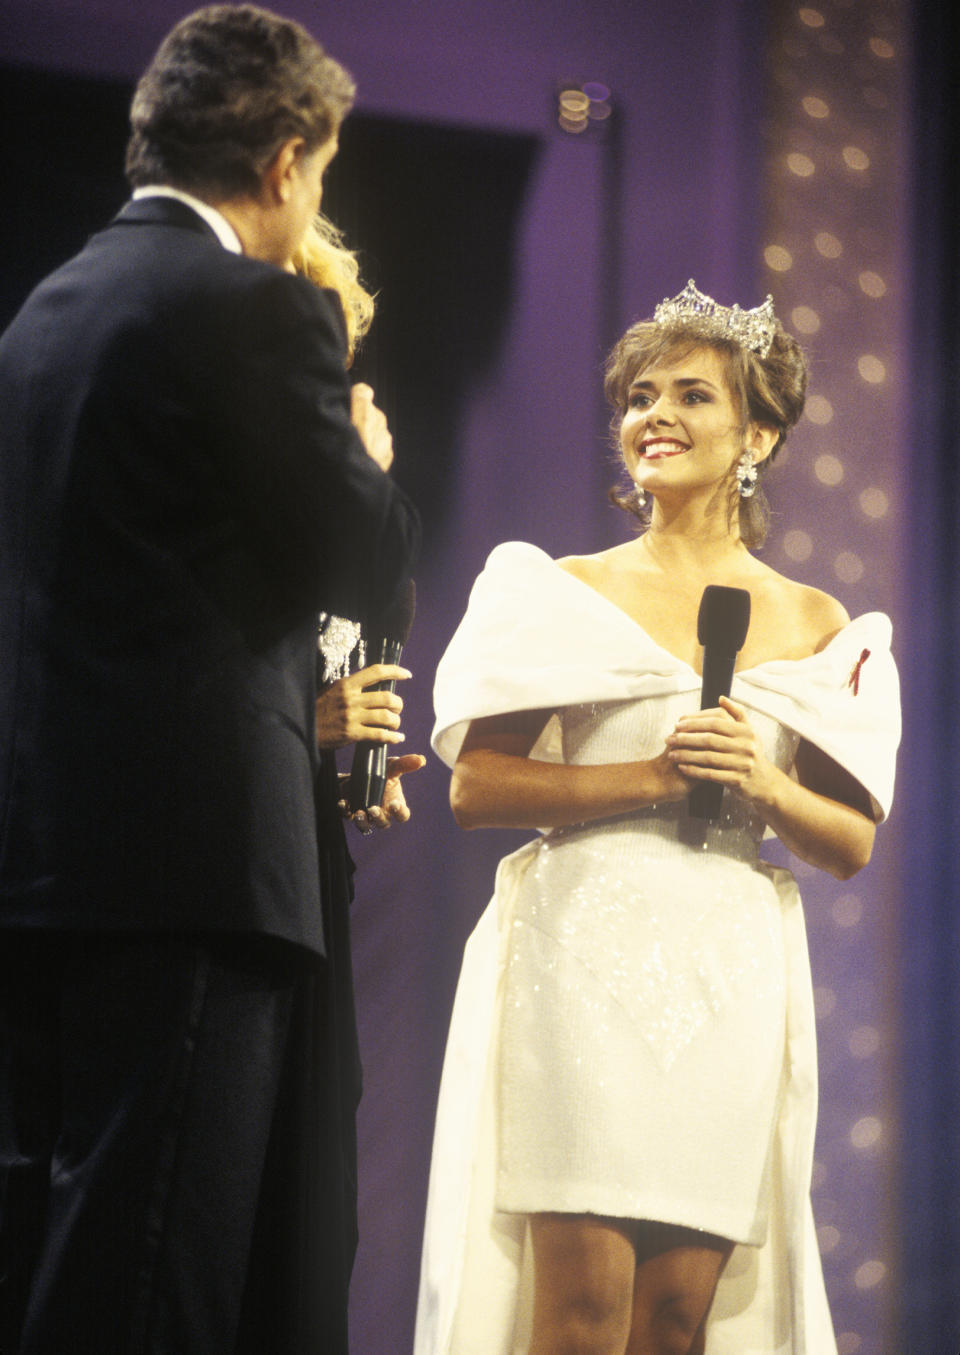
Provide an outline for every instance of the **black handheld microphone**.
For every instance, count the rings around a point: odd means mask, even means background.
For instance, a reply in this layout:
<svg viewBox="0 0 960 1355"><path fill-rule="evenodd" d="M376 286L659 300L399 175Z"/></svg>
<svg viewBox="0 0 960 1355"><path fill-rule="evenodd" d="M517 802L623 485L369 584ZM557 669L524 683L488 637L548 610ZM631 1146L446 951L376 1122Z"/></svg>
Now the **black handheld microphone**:
<svg viewBox="0 0 960 1355"><path fill-rule="evenodd" d="M370 623L367 640L366 663L398 664L411 628L415 610L415 584L411 578L389 607ZM381 805L385 787L388 744L375 741L361 741L356 744L348 786L347 797L351 813ZM364 689L370 691L395 691L395 680L385 680Z"/></svg>
<svg viewBox="0 0 960 1355"><path fill-rule="evenodd" d="M720 695L729 696L737 654L745 642L750 620L751 594L743 589L714 585L704 588L700 604L697 627L698 642L704 647L701 709L718 707ZM724 787L720 783L698 782L690 792L688 804L690 816L701 819L713 820L719 818Z"/></svg>

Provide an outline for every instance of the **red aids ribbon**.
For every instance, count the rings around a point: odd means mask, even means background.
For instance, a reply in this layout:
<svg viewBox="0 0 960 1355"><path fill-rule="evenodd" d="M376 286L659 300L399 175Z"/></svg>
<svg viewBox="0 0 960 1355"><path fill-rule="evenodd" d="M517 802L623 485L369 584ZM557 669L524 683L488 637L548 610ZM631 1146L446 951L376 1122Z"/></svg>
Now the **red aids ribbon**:
<svg viewBox="0 0 960 1355"><path fill-rule="evenodd" d="M852 688L854 697L859 694L859 684L861 671L864 664L870 656L870 650L865 648L862 652L857 662L853 668L850 674L847 685Z"/></svg>

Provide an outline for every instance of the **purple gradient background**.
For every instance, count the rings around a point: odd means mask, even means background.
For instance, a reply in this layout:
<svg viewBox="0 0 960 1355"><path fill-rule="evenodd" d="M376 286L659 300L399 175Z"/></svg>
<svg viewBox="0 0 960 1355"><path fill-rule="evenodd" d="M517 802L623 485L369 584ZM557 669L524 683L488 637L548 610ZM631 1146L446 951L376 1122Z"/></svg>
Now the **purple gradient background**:
<svg viewBox="0 0 960 1355"><path fill-rule="evenodd" d="M555 554L602 549L629 530L607 505L606 412L599 394L601 357L622 328L691 277L718 298L753 304L775 283L762 270L763 6L738 0L537 0L443 0L319 5L290 0L278 8L307 25L356 76L363 113L536 137L539 144L512 241L513 290L499 348L460 408L456 458L443 525L427 543L416 624L406 657L417 678L407 697L407 747L425 750L431 722L430 686L435 662L463 610L470 584L494 543L520 536ZM366 1088L361 1114L361 1243L353 1290L353 1346L359 1355L396 1355L410 1349L433 1110L446 1025L462 944L487 898L496 860L520 835L458 833L448 813L445 770L433 759L410 789L416 822L374 842L355 840L360 890L354 913L356 967ZM168 27L195 6L154 0L1 0L0 62L128 80L137 76ZM556 84L564 79L601 81L611 88L619 122L617 141L578 140L555 129ZM811 521L843 541L846 509L809 476L793 473L779 528ZM879 605L901 621L895 570L884 570L883 585L858 593L800 567L798 575L838 593L853 614ZM894 821L858 893L883 895L885 916L897 902ZM824 1062L838 1070L824 1093L827 1120L844 1120L845 1071L833 1048ZM868 948L850 961L866 986L883 964ZM838 890L803 878L809 908ZM890 457L885 484L893 496L897 470ZM871 448L849 445L847 456L869 458ZM893 537L875 547L880 557L897 549Z"/></svg>

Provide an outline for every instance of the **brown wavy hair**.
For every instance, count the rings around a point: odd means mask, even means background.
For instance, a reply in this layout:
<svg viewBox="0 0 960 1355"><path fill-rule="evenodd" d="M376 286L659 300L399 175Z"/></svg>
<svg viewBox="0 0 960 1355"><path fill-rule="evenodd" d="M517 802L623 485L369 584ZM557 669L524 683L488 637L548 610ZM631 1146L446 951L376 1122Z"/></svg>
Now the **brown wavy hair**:
<svg viewBox="0 0 960 1355"><path fill-rule="evenodd" d="M263 172L286 140L301 136L310 154L335 136L354 99L354 80L302 26L255 5L221 5L203 8L184 18L167 36L135 89L130 115L131 129L124 168L134 188L155 183L170 185L215 202L257 191Z"/></svg>
<svg viewBox="0 0 960 1355"><path fill-rule="evenodd" d="M658 363L674 361L699 348L711 348L721 357L744 432L751 421L772 426L778 434L772 453L756 467L761 476L768 470L787 435L803 414L808 378L808 363L801 345L776 321L770 352L763 358L733 340L705 335L696 322L662 325L647 319L631 326L610 352L605 367L604 391L615 412L610 424L615 446L619 447L619 428L627 408L628 390L638 374ZM764 544L769 524L769 505L759 481L752 497L740 500L740 532L745 545L755 548ZM630 477L625 477L609 491L610 501L647 524L648 512L640 505L637 488Z"/></svg>

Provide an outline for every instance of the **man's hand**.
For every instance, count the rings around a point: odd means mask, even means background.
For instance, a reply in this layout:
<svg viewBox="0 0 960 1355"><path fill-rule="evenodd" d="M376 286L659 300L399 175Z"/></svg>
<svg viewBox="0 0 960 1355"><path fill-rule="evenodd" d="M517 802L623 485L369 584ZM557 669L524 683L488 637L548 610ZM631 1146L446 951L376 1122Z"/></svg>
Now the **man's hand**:
<svg viewBox="0 0 960 1355"><path fill-rule="evenodd" d="M333 682L319 694L316 702L315 719L317 745L321 750L340 748L351 742L366 741L400 743L405 736L399 732L403 702L399 696L388 691L366 691L369 686L388 680L403 681L411 676L409 670L392 664L374 664Z"/></svg>

